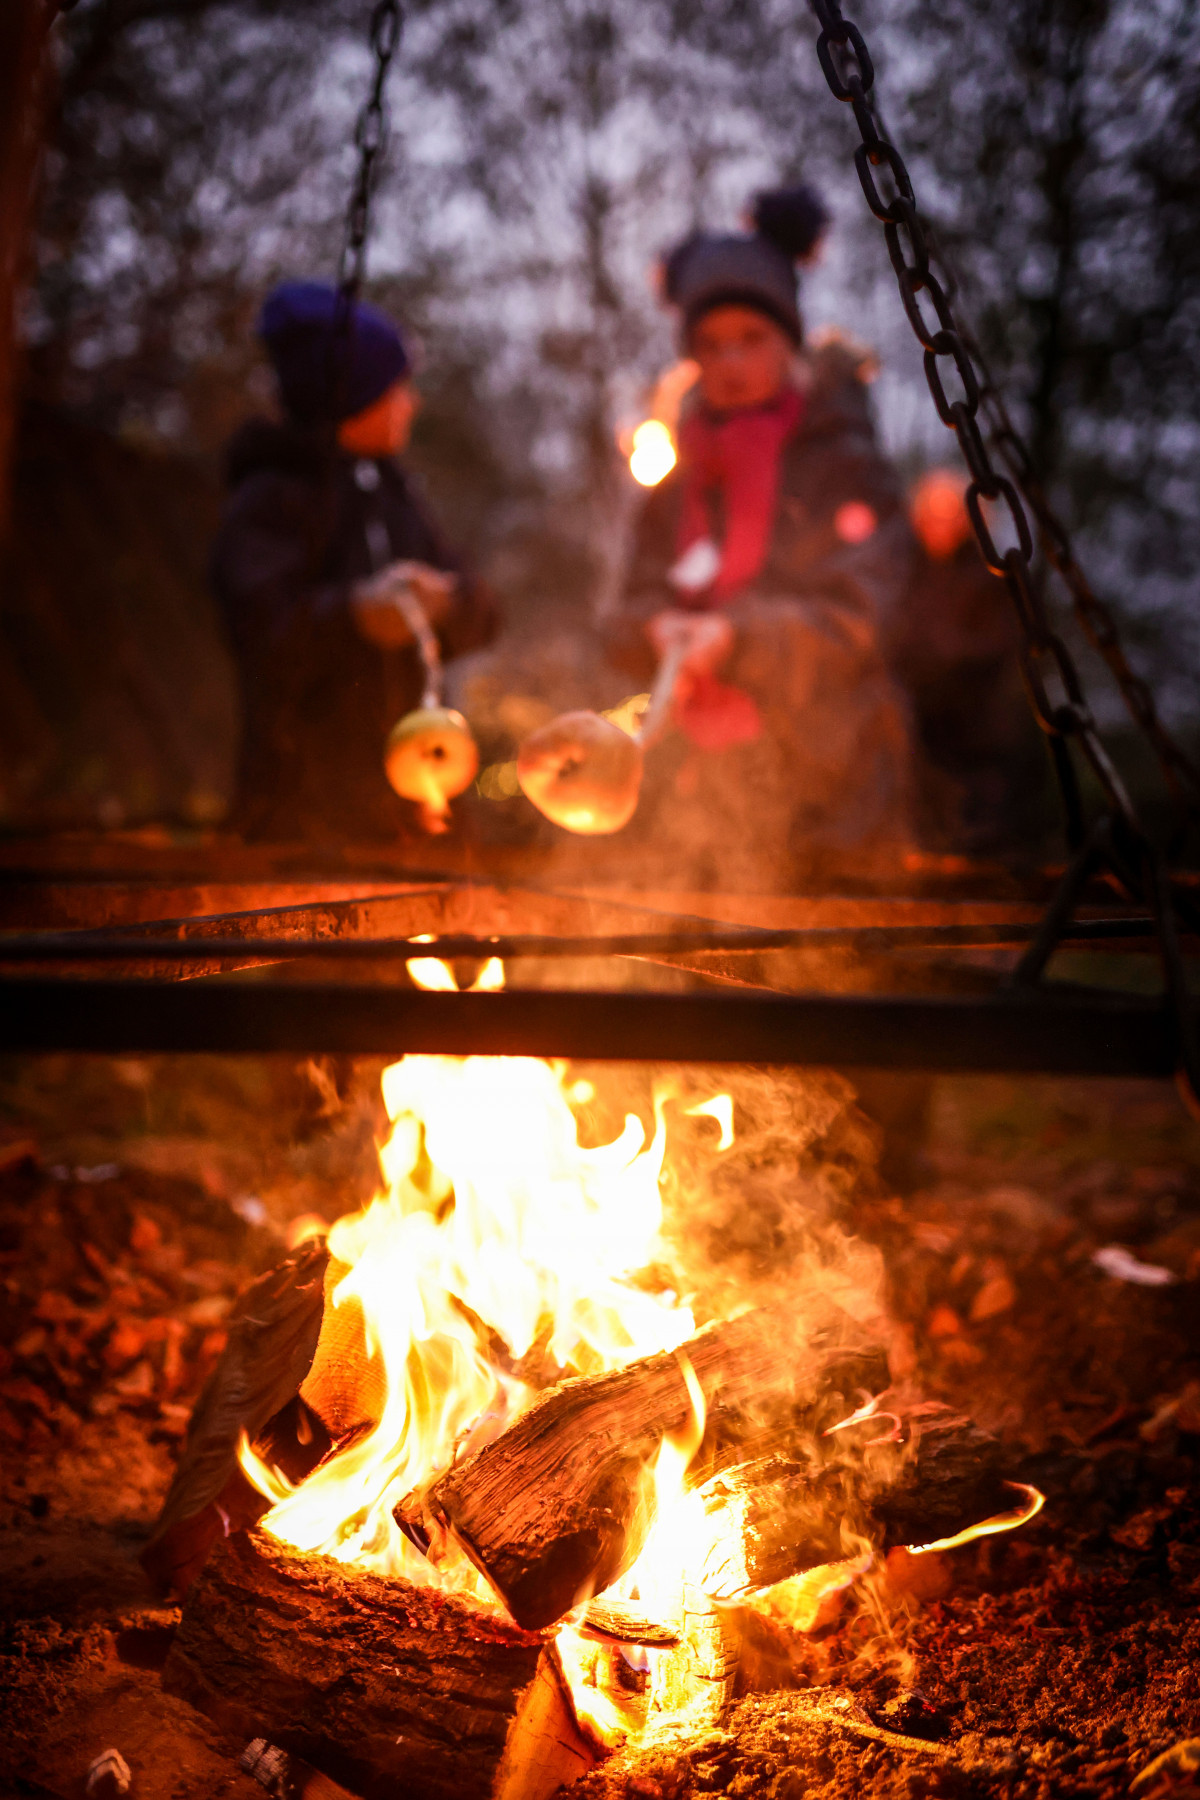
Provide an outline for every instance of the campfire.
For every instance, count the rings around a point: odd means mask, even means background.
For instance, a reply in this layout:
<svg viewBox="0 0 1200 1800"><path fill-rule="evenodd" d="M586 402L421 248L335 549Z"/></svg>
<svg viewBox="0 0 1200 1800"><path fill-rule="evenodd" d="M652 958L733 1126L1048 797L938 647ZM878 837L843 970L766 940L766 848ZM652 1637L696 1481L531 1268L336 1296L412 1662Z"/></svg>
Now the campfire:
<svg viewBox="0 0 1200 1800"><path fill-rule="evenodd" d="M329 1227L301 1220L292 1256L242 1297L222 1363L201 1398L146 1566L186 1598L165 1681L228 1728L297 1753L364 1794L550 1796L614 1750L719 1727L736 1695L787 1685L788 1637L826 1627L849 1589L879 1582L889 1552L937 1550L1025 1523L1042 1504L1036 1490L1007 1480L999 1444L967 1419L911 1393L888 1365L891 1339L879 1253L853 1238L802 1158L839 1109L833 1076L788 1096L762 1073L715 1092L690 1070L659 1073L644 1108L620 1114L618 1070L588 1074L529 1058L412 1056L385 1069L382 1089L390 1123L376 1196ZM777 1258L711 1252L755 1206L787 1216Z"/></svg>

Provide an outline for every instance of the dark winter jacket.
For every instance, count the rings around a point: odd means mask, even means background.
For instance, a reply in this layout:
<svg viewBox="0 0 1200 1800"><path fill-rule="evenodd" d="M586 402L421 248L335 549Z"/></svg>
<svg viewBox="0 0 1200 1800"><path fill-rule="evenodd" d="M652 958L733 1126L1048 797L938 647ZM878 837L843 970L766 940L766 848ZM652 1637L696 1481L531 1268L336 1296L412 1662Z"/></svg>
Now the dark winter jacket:
<svg viewBox="0 0 1200 1800"><path fill-rule="evenodd" d="M899 611L887 621L883 645L893 674L907 696L917 736L919 808L922 833L930 846L989 855L1021 848L1035 831L1045 758L1023 691L1018 653L1020 631L1006 585L988 572L972 540L944 560L920 552Z"/></svg>
<svg viewBox="0 0 1200 1800"><path fill-rule="evenodd" d="M399 465L390 459L358 459L330 448L327 437L292 426L253 421L233 440L228 457L229 491L212 560L213 579L241 676L243 737L236 825L249 837L362 840L396 837L409 812L386 784L382 758L387 733L400 716L420 702L423 674L415 647L383 652L358 634L350 608L351 588L384 560L414 559L446 571L458 568ZM439 636L447 659L488 642L494 630L494 611L485 590L464 579ZM374 519L383 526L388 555L372 554L368 525Z"/></svg>

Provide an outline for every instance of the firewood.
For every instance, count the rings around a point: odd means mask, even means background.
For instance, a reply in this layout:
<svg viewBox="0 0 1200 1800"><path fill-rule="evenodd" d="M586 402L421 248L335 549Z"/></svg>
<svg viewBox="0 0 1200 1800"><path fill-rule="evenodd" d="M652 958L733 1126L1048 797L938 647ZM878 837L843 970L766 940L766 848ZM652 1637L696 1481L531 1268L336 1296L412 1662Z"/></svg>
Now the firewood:
<svg viewBox="0 0 1200 1800"><path fill-rule="evenodd" d="M1015 1494L1004 1478L1001 1445L969 1420L947 1414L914 1422L901 1417L898 1442L864 1442L864 1433L879 1430L869 1418L849 1432L814 1440L800 1456L767 1456L717 1475L701 1489L713 1522L724 1521L720 1544L704 1573L704 1587L725 1599L763 1588L821 1565L836 1562L866 1548L878 1551L901 1545L918 1546L941 1540L1013 1508Z"/></svg>
<svg viewBox="0 0 1200 1800"><path fill-rule="evenodd" d="M647 1731L657 1731L666 1721L684 1718L699 1732L721 1725L734 1695L742 1648L742 1625L737 1609L716 1608L704 1593L685 1582L681 1585L673 1630L664 1637L654 1635L653 1627L636 1641L654 1644L655 1654L640 1671L632 1669L624 1654L629 1641L626 1623L617 1612L591 1605L583 1625L557 1634L553 1652L556 1663L568 1674L582 1724L599 1745L610 1751ZM617 1623L616 1633L603 1628L605 1623Z"/></svg>
<svg viewBox="0 0 1200 1800"><path fill-rule="evenodd" d="M255 1281L243 1292L229 1321L226 1349L194 1408L181 1458L152 1536L140 1556L145 1570L163 1591L185 1592L214 1544L229 1530L257 1521L268 1506L238 1467L238 1444L243 1431L268 1462L279 1465L292 1481L309 1472L332 1445L332 1437L298 1396L317 1351L325 1312L324 1283L329 1256L324 1244L313 1241Z"/></svg>
<svg viewBox="0 0 1200 1800"><path fill-rule="evenodd" d="M296 1552L260 1532L241 1532L216 1548L189 1594L162 1683L235 1735L267 1739L369 1800L463 1800L542 1800L589 1768L596 1757L577 1729L553 1668L546 1666L544 1641L471 1598L360 1572L323 1556Z"/></svg>
<svg viewBox="0 0 1200 1800"><path fill-rule="evenodd" d="M648 1528L647 1472L664 1434L682 1428L690 1415L690 1399L676 1352L641 1360L617 1372L565 1381L542 1396L510 1429L470 1460L452 1468L431 1490L427 1502L490 1582L519 1624L531 1630L547 1626L616 1579L636 1558ZM706 1396L709 1424L697 1464L710 1473L748 1458L747 1443L763 1432L775 1440L791 1430L813 1435L844 1418L864 1396L889 1384L883 1354L847 1348L832 1331L807 1334L792 1314L775 1310L752 1313L702 1331L682 1348Z"/></svg>
<svg viewBox="0 0 1200 1800"><path fill-rule="evenodd" d="M349 1791L289 1752L262 1739L256 1739L247 1745L238 1760L240 1769L252 1776L273 1797L286 1796L286 1800L355 1800Z"/></svg>

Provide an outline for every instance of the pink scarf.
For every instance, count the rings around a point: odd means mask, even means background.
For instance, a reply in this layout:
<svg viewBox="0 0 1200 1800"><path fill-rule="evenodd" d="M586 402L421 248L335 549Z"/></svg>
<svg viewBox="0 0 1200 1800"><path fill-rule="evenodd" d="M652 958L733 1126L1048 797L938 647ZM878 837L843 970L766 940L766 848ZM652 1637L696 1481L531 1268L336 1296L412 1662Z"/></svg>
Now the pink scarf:
<svg viewBox="0 0 1200 1800"><path fill-rule="evenodd" d="M804 417L804 397L788 386L768 405L720 416L698 411L684 422L678 434L686 482L676 544L676 556L682 556L694 543L714 535L709 513L710 496L718 496L725 525L720 567L704 602L697 597L692 604L720 604L730 599L759 573L766 559L777 510L781 451Z"/></svg>
<svg viewBox="0 0 1200 1800"><path fill-rule="evenodd" d="M766 559L777 510L781 452L803 418L804 396L787 387L766 406L722 416L697 413L684 422L679 437L686 482L676 544L677 557L713 534L708 501L715 494L721 502L725 531L719 569L708 591L681 599L681 603L702 609L727 602L760 573ZM696 677L678 693L674 711L676 723L699 748L713 751L755 740L762 732L761 716L752 695L711 675Z"/></svg>

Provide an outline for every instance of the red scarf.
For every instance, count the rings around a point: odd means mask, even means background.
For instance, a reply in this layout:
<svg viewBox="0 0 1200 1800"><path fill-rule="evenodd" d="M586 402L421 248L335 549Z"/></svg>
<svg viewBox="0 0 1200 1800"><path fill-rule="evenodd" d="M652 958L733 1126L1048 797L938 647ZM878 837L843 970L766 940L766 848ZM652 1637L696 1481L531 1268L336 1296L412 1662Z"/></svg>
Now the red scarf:
<svg viewBox="0 0 1200 1800"><path fill-rule="evenodd" d="M702 609L727 602L758 575L766 559L777 510L781 452L803 417L804 398L796 389L786 388L768 405L723 416L698 412L684 422L678 434L686 480L676 545L677 558L696 543L715 536L709 513L710 498L718 498L725 528L719 571L707 591L679 596L678 604ZM761 717L753 696L708 674L681 685L674 709L675 722L700 749L715 751L755 740L762 732Z"/></svg>
<svg viewBox="0 0 1200 1800"><path fill-rule="evenodd" d="M802 420L805 398L789 386L767 405L723 415L697 411L680 426L679 441L686 480L676 546L678 557L698 541L715 536L709 510L710 498L717 497L725 525L719 572L706 594L684 598L683 605L708 606L728 601L759 574L766 559L777 510L781 451Z"/></svg>

